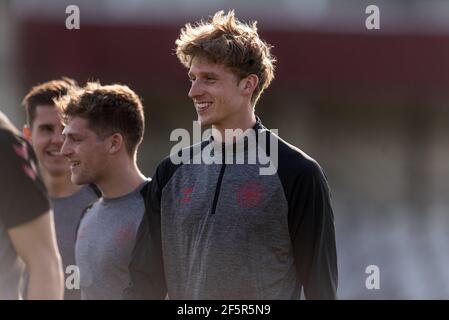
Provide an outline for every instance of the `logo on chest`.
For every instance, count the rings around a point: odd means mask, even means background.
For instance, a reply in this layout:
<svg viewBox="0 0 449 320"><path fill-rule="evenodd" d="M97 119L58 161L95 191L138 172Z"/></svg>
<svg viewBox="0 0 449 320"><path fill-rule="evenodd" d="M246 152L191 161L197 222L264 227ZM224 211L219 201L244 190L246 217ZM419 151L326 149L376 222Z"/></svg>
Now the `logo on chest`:
<svg viewBox="0 0 449 320"><path fill-rule="evenodd" d="M129 225L124 225L119 228L116 232L115 237L115 241L119 243L124 243L129 242L134 240L134 226L131 224L127 224Z"/></svg>
<svg viewBox="0 0 449 320"><path fill-rule="evenodd" d="M177 202L184 203L190 203L192 202L191 195L193 191L193 187L186 187L181 190L181 198L177 200L179 201Z"/></svg>
<svg viewBox="0 0 449 320"><path fill-rule="evenodd" d="M260 205L263 199L264 192L264 188L262 184L256 181L248 181L240 186L237 192L236 198L238 205L243 208L254 208Z"/></svg>

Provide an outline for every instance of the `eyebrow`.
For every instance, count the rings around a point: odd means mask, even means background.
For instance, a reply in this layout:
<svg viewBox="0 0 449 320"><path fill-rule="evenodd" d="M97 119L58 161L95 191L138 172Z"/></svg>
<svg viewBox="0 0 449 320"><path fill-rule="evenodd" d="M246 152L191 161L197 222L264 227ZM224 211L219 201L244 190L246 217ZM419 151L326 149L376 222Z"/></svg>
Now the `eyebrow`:
<svg viewBox="0 0 449 320"><path fill-rule="evenodd" d="M82 136L78 133L70 133L72 132L67 133L63 131L62 134L64 137L68 137L72 138L80 137Z"/></svg>
<svg viewBox="0 0 449 320"><path fill-rule="evenodd" d="M217 78L218 76L219 75L213 72L199 72L198 75L201 76L206 76L213 77ZM191 72L189 70L188 75L190 77L196 76Z"/></svg>
<svg viewBox="0 0 449 320"><path fill-rule="evenodd" d="M43 123L44 124L40 124L39 123L38 128L53 127L55 126L53 124Z"/></svg>

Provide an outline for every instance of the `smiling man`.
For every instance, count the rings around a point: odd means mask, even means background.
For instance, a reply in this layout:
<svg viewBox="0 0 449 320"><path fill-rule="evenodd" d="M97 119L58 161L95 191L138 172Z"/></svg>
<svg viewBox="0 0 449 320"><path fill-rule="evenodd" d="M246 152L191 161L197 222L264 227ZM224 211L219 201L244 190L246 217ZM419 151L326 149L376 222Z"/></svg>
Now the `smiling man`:
<svg viewBox="0 0 449 320"><path fill-rule="evenodd" d="M192 100L202 126L213 126L212 136L201 143L201 148L192 145L188 150L193 157L197 151L212 146L213 156L220 162L195 164L191 162L174 164L169 156L159 165L146 198L149 204L145 222L141 227L131 267L133 281L126 294L135 298L162 298L167 291L170 299L300 299L302 289L307 299L335 299L337 287L337 264L334 223L327 180L319 164L302 151L279 138L276 134L264 127L254 112L256 103L273 78L274 62L269 46L259 37L255 23L247 24L239 22L232 11L226 14L218 11L210 21L186 25L176 41L176 54L187 70L192 85L188 94ZM260 174L261 163L248 162L237 164L227 158L228 153L247 158L256 151L270 157L277 169L266 175ZM245 136L226 136L226 130L239 130L257 138L241 143ZM278 155L278 161L272 158L273 153Z"/></svg>
<svg viewBox="0 0 449 320"><path fill-rule="evenodd" d="M79 226L75 251L76 261L80 271L82 299L96 300L101 299L122 299L122 292L130 281L128 267L138 227L142 219L145 208L142 193L148 185L148 180L142 174L137 166L137 150L143 138L144 128L144 118L143 107L139 98L129 87L117 84L106 86L96 83L88 83L80 92L61 104L66 122L64 131L65 139L61 152L70 162L72 183L80 185L94 183L101 191L103 196L86 211Z"/></svg>
<svg viewBox="0 0 449 320"><path fill-rule="evenodd" d="M38 159L40 172L49 195L51 205L54 211L54 217L57 240L63 263L64 271L71 271L64 274L68 277L74 273L66 267L75 265L74 253L75 241L75 232L83 210L98 198L99 192L97 188L92 185L81 186L73 184L70 179L70 172L69 163L65 157L60 154L63 141L62 131L64 127L61 118L54 103L54 99L58 99L66 95L71 90L79 89L75 81L68 78L50 81L33 87L23 100L23 104L26 110L27 122L23 129L23 133L31 143ZM64 300L78 300L80 296L79 284L69 282L65 287Z"/></svg>

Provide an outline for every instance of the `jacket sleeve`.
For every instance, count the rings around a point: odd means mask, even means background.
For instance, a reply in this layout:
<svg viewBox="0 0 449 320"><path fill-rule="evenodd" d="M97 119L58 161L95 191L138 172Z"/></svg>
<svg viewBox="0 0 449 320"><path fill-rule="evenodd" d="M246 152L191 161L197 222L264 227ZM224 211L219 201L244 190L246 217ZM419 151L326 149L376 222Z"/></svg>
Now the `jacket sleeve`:
<svg viewBox="0 0 449 320"><path fill-rule="evenodd" d="M314 162L309 162L304 169L292 178L287 198L289 203L289 228L295 259L297 274L303 288L306 299L337 299L336 295L338 279L337 260L335 237L334 218L330 200L330 190L325 176L319 165Z"/></svg>
<svg viewBox="0 0 449 320"><path fill-rule="evenodd" d="M0 187L0 222L7 230L29 222L46 213L50 208L45 187L38 173L36 163L34 152L30 145L22 138L14 135L8 131L0 129L0 180L2 184Z"/></svg>
<svg viewBox="0 0 449 320"><path fill-rule="evenodd" d="M145 201L145 212L137 233L135 246L132 253L129 267L130 277L130 286L124 290L124 299L164 299L167 292L163 264L161 237L161 211L160 207L161 201L160 175L158 170L152 180L142 191Z"/></svg>

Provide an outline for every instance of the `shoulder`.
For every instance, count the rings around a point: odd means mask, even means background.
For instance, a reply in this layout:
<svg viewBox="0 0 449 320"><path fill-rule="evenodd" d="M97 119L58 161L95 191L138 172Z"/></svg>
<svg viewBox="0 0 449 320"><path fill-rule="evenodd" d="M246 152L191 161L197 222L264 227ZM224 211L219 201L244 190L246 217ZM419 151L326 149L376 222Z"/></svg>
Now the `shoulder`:
<svg viewBox="0 0 449 320"><path fill-rule="evenodd" d="M191 163L191 161L196 154L202 151L202 149L210 142L206 140L196 144L183 148L176 152L172 153L161 161L156 170L156 172L153 180L153 184L156 184L161 187L165 186L177 170L185 164Z"/></svg>
<svg viewBox="0 0 449 320"><path fill-rule="evenodd" d="M98 198L97 200L93 201L85 206L84 210L83 211L83 216L89 213L96 212L99 210L100 210L101 206Z"/></svg>
<svg viewBox="0 0 449 320"><path fill-rule="evenodd" d="M30 145L24 139L8 130L0 129L0 181L5 182L0 194L0 214L4 223L8 228L29 221L46 212L50 209L45 187L39 177L36 163L33 151ZM25 195L26 201L23 200Z"/></svg>
<svg viewBox="0 0 449 320"><path fill-rule="evenodd" d="M268 131L271 137L271 139L275 139L277 142L278 161L279 165L278 170L279 174L283 175L287 175L291 177L305 176L309 176L318 177L324 176L324 172L320 164L313 158L305 152L299 148L287 142L272 132Z"/></svg>
<svg viewBox="0 0 449 320"><path fill-rule="evenodd" d="M9 156L14 154L14 147L15 145L19 146L24 145L26 144L24 140L20 138L20 136L16 134L15 134L11 131L0 127L0 149L2 152L2 156L5 155Z"/></svg>
<svg viewBox="0 0 449 320"><path fill-rule="evenodd" d="M13 134L18 135L20 134L16 127L15 127L9 119L4 113L0 111L0 130L4 130L12 133Z"/></svg>

